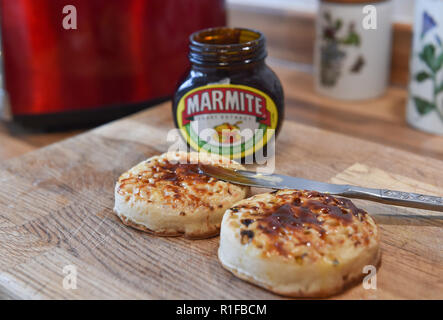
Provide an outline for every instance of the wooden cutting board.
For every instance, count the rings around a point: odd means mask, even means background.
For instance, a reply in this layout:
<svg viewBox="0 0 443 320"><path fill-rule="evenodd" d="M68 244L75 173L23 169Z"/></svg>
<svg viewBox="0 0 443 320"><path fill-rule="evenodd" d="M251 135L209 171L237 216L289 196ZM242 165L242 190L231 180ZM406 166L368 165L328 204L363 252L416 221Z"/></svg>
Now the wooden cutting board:
<svg viewBox="0 0 443 320"><path fill-rule="evenodd" d="M280 297L238 279L222 268L217 259L218 238L203 240L155 237L123 226L112 212L114 184L120 174L147 157L166 151L171 144L166 140L168 131L172 126L170 103L160 106L98 128L89 132L0 164L0 298L97 298L276 299ZM276 172L325 181L357 184L370 187L392 188L443 196L443 161L429 158L298 123L289 114L277 142ZM379 224L382 235L382 263L377 272L377 289L367 290L360 284L333 298L370 299L443 298L443 213L388 206L357 200L358 205L370 212ZM76 289L63 289L65 275L73 276L74 267L77 275Z"/></svg>

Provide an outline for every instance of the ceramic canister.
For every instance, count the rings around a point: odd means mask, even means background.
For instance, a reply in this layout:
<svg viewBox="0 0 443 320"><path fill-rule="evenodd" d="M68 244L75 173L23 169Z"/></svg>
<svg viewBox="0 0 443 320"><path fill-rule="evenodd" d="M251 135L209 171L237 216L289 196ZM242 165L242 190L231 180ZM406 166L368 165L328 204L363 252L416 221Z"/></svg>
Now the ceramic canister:
<svg viewBox="0 0 443 320"><path fill-rule="evenodd" d="M340 99L354 100L374 98L383 94L388 84L390 71L391 47L391 17L392 5L391 1L351 0L321 0L319 8L316 26L316 36L314 60L316 89L320 93L327 96Z"/></svg>
<svg viewBox="0 0 443 320"><path fill-rule="evenodd" d="M416 0L414 27L413 44L410 63L410 73L409 96L407 108L407 121L413 126L422 130L429 132L443 135L443 28L443 0Z"/></svg>

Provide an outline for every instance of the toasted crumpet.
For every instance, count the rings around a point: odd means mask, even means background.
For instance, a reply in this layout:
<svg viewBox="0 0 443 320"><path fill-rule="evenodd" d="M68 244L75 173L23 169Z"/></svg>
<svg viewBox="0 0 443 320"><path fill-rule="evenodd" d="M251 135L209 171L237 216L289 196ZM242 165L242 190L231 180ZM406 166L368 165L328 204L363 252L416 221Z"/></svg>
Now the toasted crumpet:
<svg viewBox="0 0 443 320"><path fill-rule="evenodd" d="M124 224L153 234L167 236L177 236L182 235L189 238L204 238L217 235L224 212L235 203L247 196L249 188L232 184L204 175L199 168L199 164L205 164L216 165L234 169L244 169L241 165L231 160L214 154L175 152L152 157L140 163L120 176L115 187L115 205L114 210Z"/></svg>
<svg viewBox="0 0 443 320"><path fill-rule="evenodd" d="M338 293L351 283L364 276L363 269L367 264L377 266L379 259L379 232L373 219L363 210L357 208L350 200L312 191L281 190L277 192L260 194L241 201L225 212L221 227L220 236L219 259L223 266L240 278L279 294L294 297L324 297Z"/></svg>

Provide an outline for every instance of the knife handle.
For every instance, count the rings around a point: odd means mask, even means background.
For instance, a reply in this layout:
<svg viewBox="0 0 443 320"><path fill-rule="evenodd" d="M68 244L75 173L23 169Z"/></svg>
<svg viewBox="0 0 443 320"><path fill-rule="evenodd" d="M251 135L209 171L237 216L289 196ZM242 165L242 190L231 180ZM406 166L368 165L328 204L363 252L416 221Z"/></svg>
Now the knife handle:
<svg viewBox="0 0 443 320"><path fill-rule="evenodd" d="M443 212L443 197L433 196L414 193L384 189L379 189L365 188L353 186L349 186L345 192L342 195L349 197L369 200L383 203L393 205L403 206Z"/></svg>

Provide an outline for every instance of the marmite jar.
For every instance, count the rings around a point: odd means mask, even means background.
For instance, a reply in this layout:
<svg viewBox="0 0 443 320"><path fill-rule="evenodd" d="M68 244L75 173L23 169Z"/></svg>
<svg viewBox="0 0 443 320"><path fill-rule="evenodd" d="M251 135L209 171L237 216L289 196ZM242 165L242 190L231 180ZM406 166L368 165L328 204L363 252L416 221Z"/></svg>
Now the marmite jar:
<svg viewBox="0 0 443 320"><path fill-rule="evenodd" d="M173 101L173 118L188 146L196 150L214 153L236 159L249 159L256 160L258 154L268 156L281 126L284 111L282 86L276 75L265 63L266 53L264 36L258 31L240 28L211 28L194 33L190 37L190 50L189 57L191 64L190 70L176 90Z"/></svg>

